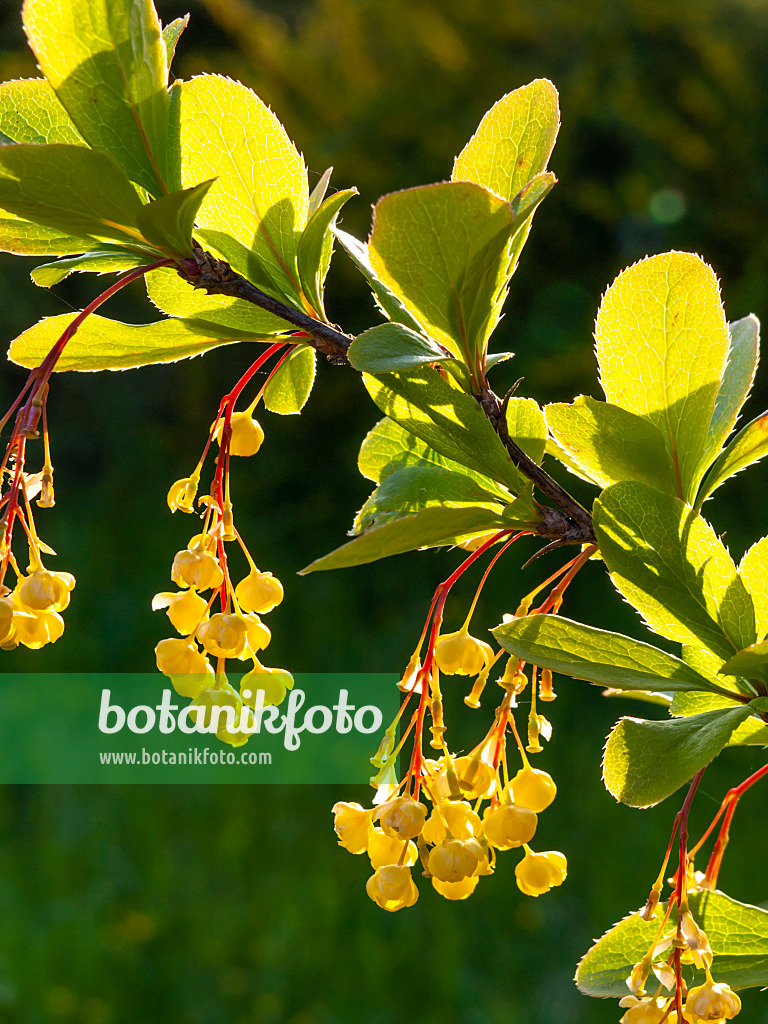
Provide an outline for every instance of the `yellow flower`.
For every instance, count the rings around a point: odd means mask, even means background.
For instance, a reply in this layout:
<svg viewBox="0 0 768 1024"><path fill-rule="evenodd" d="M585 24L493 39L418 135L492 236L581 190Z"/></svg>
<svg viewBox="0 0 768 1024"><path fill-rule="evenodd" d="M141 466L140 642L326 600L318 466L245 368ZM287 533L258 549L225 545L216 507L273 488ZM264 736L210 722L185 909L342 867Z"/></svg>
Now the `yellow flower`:
<svg viewBox="0 0 768 1024"><path fill-rule="evenodd" d="M379 821L381 827L386 834L394 838L407 839L414 838L421 833L427 814L427 806L407 796L398 796L383 803L377 808L375 816Z"/></svg>
<svg viewBox="0 0 768 1024"><path fill-rule="evenodd" d="M354 854L360 854L366 852L374 831L372 820L374 809L365 809L357 803L337 802L332 809L334 816L334 826L338 839L339 845Z"/></svg>
<svg viewBox="0 0 768 1024"><path fill-rule="evenodd" d="M490 645L479 640L462 630L440 637L435 648L435 659L440 670L447 674L460 674L473 676L478 674L489 665L493 658L493 651Z"/></svg>
<svg viewBox="0 0 768 1024"><path fill-rule="evenodd" d="M174 583L183 588L192 587L202 591L221 586L224 578L223 572L216 558L212 553L201 548L196 547L186 549L177 553L172 566L171 577Z"/></svg>
<svg viewBox="0 0 768 1024"><path fill-rule="evenodd" d="M685 1006L685 1015L694 1024L701 1022L720 1022L731 1019L739 1013L741 1008L741 1000L726 983L715 983L709 973L706 983L689 991Z"/></svg>
<svg viewBox="0 0 768 1024"><path fill-rule="evenodd" d="M659 1024L663 1019L666 1024L677 1024L677 1014L673 1009L667 1017L664 1016L668 1000L662 997L657 998L649 997L639 998L633 995L629 995L622 998L619 1003L620 1008L630 1007L620 1020L620 1024Z"/></svg>
<svg viewBox="0 0 768 1024"><path fill-rule="evenodd" d="M467 802L459 800L448 800L439 804L432 812L422 831L422 835L427 843L435 845L443 842L449 829L453 838L461 839L476 838L481 834L482 824L479 816Z"/></svg>
<svg viewBox="0 0 768 1024"><path fill-rule="evenodd" d="M180 510L188 513L192 513L194 509L194 501L197 491L199 480L198 474L191 477L183 478L175 482L169 490L167 497L167 502L171 511L173 512Z"/></svg>
<svg viewBox="0 0 768 1024"><path fill-rule="evenodd" d="M16 590L19 602L22 610L34 613L41 611L62 611L68 606L70 599L70 591L75 587L75 577L69 573L55 573L42 568L33 572L28 576L20 579L17 584Z"/></svg>
<svg viewBox="0 0 768 1024"><path fill-rule="evenodd" d="M479 879L478 875L474 875L452 882L447 882L434 876L432 878L432 884L435 890L441 895L450 900L462 900L468 898L474 891L478 883Z"/></svg>
<svg viewBox="0 0 768 1024"><path fill-rule="evenodd" d="M562 853L555 851L550 851L543 853L535 853L526 848L525 857L516 865L515 872L518 886L524 894L538 896L547 892L553 887L558 886L565 880L567 873L567 862L565 857Z"/></svg>
<svg viewBox="0 0 768 1024"><path fill-rule="evenodd" d="M501 804L494 809L487 808L484 814L483 827L483 834L490 845L500 850L505 850L517 847L529 842L533 837L536 831L538 821L536 813L529 808L515 804Z"/></svg>
<svg viewBox="0 0 768 1024"><path fill-rule="evenodd" d="M244 611L258 614L266 614L283 601L284 591L282 585L279 580L270 573L262 573L254 569L235 587L235 597L239 605Z"/></svg>
<svg viewBox="0 0 768 1024"><path fill-rule="evenodd" d="M381 908L391 912L414 905L418 898L418 890L411 877L410 869L403 865L386 865L377 869L366 884L366 890L370 898Z"/></svg>
<svg viewBox="0 0 768 1024"><path fill-rule="evenodd" d="M198 639L207 652L215 657L237 658L244 652L248 638L248 624L244 616L233 613L215 613L196 630Z"/></svg>
<svg viewBox="0 0 768 1024"><path fill-rule="evenodd" d="M172 624L181 635L193 634L203 619L207 617L207 602L196 593L194 588L175 593L163 592L155 595L152 602L152 610L167 608L167 614Z"/></svg>
<svg viewBox="0 0 768 1024"><path fill-rule="evenodd" d="M548 773L526 766L520 770L511 782L510 787L514 803L539 813L546 809L555 799L557 788L552 778Z"/></svg>
<svg viewBox="0 0 768 1024"><path fill-rule="evenodd" d="M484 858L484 852L479 842L474 837L466 840L454 839L446 839L429 853L428 868L431 875L445 882L456 882L475 874L482 863Z"/></svg>
<svg viewBox="0 0 768 1024"><path fill-rule="evenodd" d="M239 695L229 683L219 677L219 681L215 687L204 691L191 703L198 711L190 713L190 718L194 718L198 726L208 728L212 725L216 726L216 735L219 740L234 746L240 746L248 741L250 734L239 727L249 728L252 721L252 710L244 705Z"/></svg>
<svg viewBox="0 0 768 1024"><path fill-rule="evenodd" d="M159 642L155 648L157 668L165 675L170 677L173 687L180 696L195 698L211 686L214 679L214 671L207 659L190 639L170 638Z"/></svg>
<svg viewBox="0 0 768 1024"><path fill-rule="evenodd" d="M254 708L257 694L260 690L264 692L263 706L279 705L283 700L288 689L292 689L294 684L293 676L285 670L274 668L267 668L255 662L253 670L245 674L241 680L240 693L243 702Z"/></svg>
<svg viewBox="0 0 768 1024"><path fill-rule="evenodd" d="M22 611L14 611L13 616L13 625L15 633L15 638L18 642L31 649L38 649L57 640L62 636L64 629L64 621L56 611L40 611L33 614Z"/></svg>
<svg viewBox="0 0 768 1024"><path fill-rule="evenodd" d="M367 850L371 862L371 866L375 869L388 865L397 864L404 864L409 867L416 863L418 853L416 845L411 841L393 837L385 833L382 829L374 828Z"/></svg>

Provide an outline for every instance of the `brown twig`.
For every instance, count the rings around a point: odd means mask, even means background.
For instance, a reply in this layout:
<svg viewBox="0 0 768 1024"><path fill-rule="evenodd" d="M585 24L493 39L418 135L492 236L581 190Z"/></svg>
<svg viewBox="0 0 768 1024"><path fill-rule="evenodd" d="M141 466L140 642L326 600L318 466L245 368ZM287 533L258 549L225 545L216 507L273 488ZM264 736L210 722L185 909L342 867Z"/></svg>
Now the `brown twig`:
<svg viewBox="0 0 768 1024"><path fill-rule="evenodd" d="M233 270L227 262L216 258L195 243L194 256L180 261L178 274L193 287L203 289L208 293L240 298L270 312L306 333L308 343L327 356L330 362L340 365L349 363L347 352L354 338L285 304L262 291ZM536 532L552 542L544 550L570 543L596 543L591 515L509 437L506 418L506 408L509 396L502 401L486 386L476 398L505 447L514 465L552 501L556 508L541 507L541 519L535 526Z"/></svg>

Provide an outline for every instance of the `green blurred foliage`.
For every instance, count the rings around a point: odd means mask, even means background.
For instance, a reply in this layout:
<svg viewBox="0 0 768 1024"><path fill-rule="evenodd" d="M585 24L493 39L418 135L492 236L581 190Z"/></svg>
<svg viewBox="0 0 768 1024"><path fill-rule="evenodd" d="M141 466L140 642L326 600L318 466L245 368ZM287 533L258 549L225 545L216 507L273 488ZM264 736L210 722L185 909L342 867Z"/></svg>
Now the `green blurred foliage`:
<svg viewBox="0 0 768 1024"><path fill-rule="evenodd" d="M616 715L656 713L563 679L550 711L555 737L539 763L557 778L561 795L542 821L541 845L567 853L571 871L565 886L540 900L523 899L513 883L514 852L463 904L448 904L424 886L416 908L389 917L364 896L365 865L334 846L328 809L337 798L368 800L368 793L296 788L20 788L0 794L0 1018L19 1024L78 1021L84 1024L406 1024L608 1023L621 1016L616 1005L581 998L570 981L576 960L595 936L644 900L660 861L679 796L649 813L616 806L599 783L600 748ZM721 276L728 318L767 314L766 161L768 8L759 0L524 0L496 4L474 0L208 0L187 4L160 1L162 20L193 13L174 66L180 78L209 70L239 78L271 104L305 154L313 179L333 163L335 187L358 186L362 195L344 210L344 227L364 238L371 204L384 192L447 178L454 157L496 98L537 76L550 77L560 90L564 126L551 164L561 181L537 214L494 346L519 355L493 372L498 392L524 374L520 392L545 403L598 392L590 335L601 292L628 262L670 248L698 251ZM171 559L195 530L194 519L167 513L165 491L197 461L219 399L253 358L247 348L234 345L199 359L160 368L55 379L49 405L58 506L38 518L41 534L60 554L51 564L78 576L63 640L44 651L4 654L4 672L149 670L156 641L169 634L164 614L150 612L151 594L167 588ZM271 615L270 663L298 671L399 671L412 650L434 586L456 566L456 552L425 552L378 565L297 579L294 572L341 542L369 488L355 471L356 447L378 416L352 371L321 365L315 391L302 418L261 417L268 437L258 458L234 465L233 494L238 525L259 564L286 583L286 602ZM97 292L99 282L83 276L44 292L29 282L30 260L1 257L0 295L6 342L42 316L81 307ZM739 811L721 882L735 898L768 900L753 854L768 842L764 793L753 792ZM731 481L706 508L736 557L762 532L766 472L758 466ZM483 593L474 624L480 636L563 559L556 554L519 571L536 544L526 539L500 565ZM573 585L563 610L590 623L644 636L641 625L594 562ZM353 334L378 321L368 294L340 253L330 275L328 312ZM703 828L725 791L759 765L759 750L728 751L706 779L695 809L693 831ZM36 74L20 28L18 0L0 0L0 76L5 79ZM469 747L489 723L490 707L469 714L459 685L448 710L456 750ZM105 314L137 324L154 318L139 285L113 301ZM447 626L458 627L478 574L448 602ZM13 400L25 374L8 366L0 383L3 405ZM743 1020L768 1023L766 1000L746 995ZM768 389L760 383L746 415L762 410ZM574 481L572 492L587 501L591 492Z"/></svg>

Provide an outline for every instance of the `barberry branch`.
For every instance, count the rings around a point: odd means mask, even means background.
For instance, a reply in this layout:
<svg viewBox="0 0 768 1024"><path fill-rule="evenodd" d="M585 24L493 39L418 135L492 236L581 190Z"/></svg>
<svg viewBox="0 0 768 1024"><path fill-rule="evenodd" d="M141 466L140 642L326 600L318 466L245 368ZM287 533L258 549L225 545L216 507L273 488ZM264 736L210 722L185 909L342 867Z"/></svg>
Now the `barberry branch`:
<svg viewBox="0 0 768 1024"><path fill-rule="evenodd" d="M306 342L326 356L330 362L339 365L348 364L348 350L354 338L289 306L259 289L240 274L236 273L226 261L218 259L195 243L194 256L179 261L178 274L194 288L204 289L208 294L225 295L252 303L281 318L307 334ZM541 507L541 520L536 525L536 532L552 542L547 548L564 544L596 542L591 515L509 437L506 420L506 398L503 402L486 386L476 398L506 449L514 465L552 501L556 508Z"/></svg>

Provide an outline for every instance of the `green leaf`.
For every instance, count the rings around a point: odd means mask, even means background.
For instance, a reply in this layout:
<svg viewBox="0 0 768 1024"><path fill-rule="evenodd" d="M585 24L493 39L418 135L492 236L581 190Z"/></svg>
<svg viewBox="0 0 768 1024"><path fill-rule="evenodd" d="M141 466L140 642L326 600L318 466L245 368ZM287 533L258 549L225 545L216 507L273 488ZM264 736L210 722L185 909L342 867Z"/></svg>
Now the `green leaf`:
<svg viewBox="0 0 768 1024"><path fill-rule="evenodd" d="M515 493L524 489L527 481L511 462L505 448L476 401L430 367L421 367L404 374L364 375L363 381L377 406L388 416L419 437L438 452L458 463L498 481Z"/></svg>
<svg viewBox="0 0 768 1024"><path fill-rule="evenodd" d="M720 892L707 890L689 894L689 905L696 922L706 933L715 957L713 970L717 980L737 989L768 985L768 912L760 908L740 903ZM605 998L620 998L628 994L626 980L633 966L643 958L655 941L666 906L661 905L657 919L645 922L636 912L617 924L595 943L579 964L576 975L577 986L586 995ZM669 927L674 928L677 922L676 908L670 912ZM703 983L704 973L698 970L693 985Z"/></svg>
<svg viewBox="0 0 768 1024"><path fill-rule="evenodd" d="M86 145L49 83L43 79L31 79L0 83L0 132L18 143L39 144L59 144Z"/></svg>
<svg viewBox="0 0 768 1024"><path fill-rule="evenodd" d="M270 411L283 415L296 414L300 413L308 398L314 382L316 366L315 349L306 345L299 345L286 359L266 386L264 394L264 404Z"/></svg>
<svg viewBox="0 0 768 1024"><path fill-rule="evenodd" d="M503 503L509 502L513 496L508 490L483 474L477 473L435 451L427 445L418 437L390 419L384 418L371 430L362 443L358 458L358 467L362 475L376 483L380 483L393 473L408 466L437 466L469 476L482 489L492 494Z"/></svg>
<svg viewBox="0 0 768 1024"><path fill-rule="evenodd" d="M128 176L157 196L165 191L169 114L169 99L167 89L167 56L159 21L151 0L24 0L23 19L27 36L43 73L89 146L110 154L124 168Z"/></svg>
<svg viewBox="0 0 768 1024"><path fill-rule="evenodd" d="M368 532L313 562L301 571L300 576L314 571L333 569L368 563L379 559L425 547L432 547L451 543L461 535L509 528L509 524L498 515L484 508L457 508L431 507Z"/></svg>
<svg viewBox="0 0 768 1024"><path fill-rule="evenodd" d="M384 196L376 205L368 253L375 273L397 296L429 335L447 347L471 369L483 356L487 340L497 321L496 301L507 280L507 246L516 222L510 204L477 185L466 182L446 182L409 189Z"/></svg>
<svg viewBox="0 0 768 1024"><path fill-rule="evenodd" d="M502 501L493 493L485 490L472 478L462 473L435 466L408 466L388 475L367 500L355 519L353 533L360 533L391 519L393 514L402 515L432 506L459 507L485 505L500 513Z"/></svg>
<svg viewBox="0 0 768 1024"><path fill-rule="evenodd" d="M20 255L41 256L50 256L78 254L99 245L94 239L75 235L42 226L26 219L0 209L0 251L8 252Z"/></svg>
<svg viewBox="0 0 768 1024"><path fill-rule="evenodd" d="M180 107L183 184L186 188L210 177L216 180L200 209L196 223L202 228L224 230L254 254L255 258L292 298L293 304L301 304L297 262L299 240L307 222L308 194L307 174L303 159L272 112L251 90L226 78L212 75L201 75L183 84Z"/></svg>
<svg viewBox="0 0 768 1024"><path fill-rule="evenodd" d="M310 219L322 203L325 197L332 173L333 168L329 167L323 173L310 193L308 207L308 218Z"/></svg>
<svg viewBox="0 0 768 1024"><path fill-rule="evenodd" d="M596 346L602 385L608 401L647 419L661 431L678 479L678 496L692 502L702 473L701 463L728 350L728 332L715 274L698 256L674 252L646 258L623 272L609 288L602 301L596 324Z"/></svg>
<svg viewBox="0 0 768 1024"><path fill-rule="evenodd" d="M739 566L739 573L752 599L755 611L756 635L758 640L764 639L768 633L768 537L764 537L753 545L745 554Z"/></svg>
<svg viewBox="0 0 768 1024"><path fill-rule="evenodd" d="M507 427L510 438L535 462L540 466L545 453L548 434L547 427L543 412L533 399L512 397L509 401L507 407Z"/></svg>
<svg viewBox="0 0 768 1024"><path fill-rule="evenodd" d="M244 338L278 334L294 328L281 319L249 302L224 296L208 295L201 289L193 289L191 285L181 279L173 268L162 268L146 275L147 292L150 299L161 311L171 316L194 319L209 325L210 329L225 328L238 332Z"/></svg>
<svg viewBox="0 0 768 1024"><path fill-rule="evenodd" d="M605 631L554 615L530 615L514 619L495 628L492 632L501 646L514 655L539 666L613 689L642 690L668 692L691 690L717 691L717 687L678 659L651 646L622 635Z"/></svg>
<svg viewBox="0 0 768 1024"><path fill-rule="evenodd" d="M684 643L701 643L724 660L755 641L755 619L752 601L725 547L702 517L678 499L639 483L625 482L613 485L602 493L594 507L594 526L601 552L616 587L641 614L648 627L669 639Z"/></svg>
<svg viewBox="0 0 768 1024"><path fill-rule="evenodd" d="M506 361L514 357L515 353L511 352L501 352L497 353L488 354L486 358L485 365L486 371L490 369L495 365L501 362Z"/></svg>
<svg viewBox="0 0 768 1024"><path fill-rule="evenodd" d="M757 679L768 684L768 641L760 641L740 651L725 661L720 669L720 674L735 675L748 679Z"/></svg>
<svg viewBox="0 0 768 1024"><path fill-rule="evenodd" d="M31 271L32 280L40 287L51 287L63 280L72 272L86 272L102 274L125 271L154 262L157 256L128 251L107 251L92 252L66 259L60 259L54 262L40 265Z"/></svg>
<svg viewBox="0 0 768 1024"><path fill-rule="evenodd" d="M418 322L405 307L398 297L378 278L371 265L368 246L343 230L334 225L333 232L352 261L371 287L375 301L383 315L393 322L402 323L416 332L420 332L421 328Z"/></svg>
<svg viewBox="0 0 768 1024"><path fill-rule="evenodd" d="M359 193L355 187L336 193L326 199L310 217L300 239L297 252L297 266L303 292L317 314L325 318L323 298L323 287L332 254L333 236L331 229L341 209L350 198Z"/></svg>
<svg viewBox="0 0 768 1024"><path fill-rule="evenodd" d="M370 373L397 372L424 365L453 359L452 355L436 343L400 324L392 322L378 325L365 331L354 340L348 352L348 357L351 364L357 370Z"/></svg>
<svg viewBox="0 0 768 1024"><path fill-rule="evenodd" d="M729 335L728 361L726 365L708 432L705 452L702 459L701 472L706 469L720 450L735 424L738 414L744 403L754 380L759 356L759 320L752 314L728 325Z"/></svg>
<svg viewBox="0 0 768 1024"><path fill-rule="evenodd" d="M638 480L658 489L671 493L676 493L675 473L662 434L653 423L616 405L598 401L581 395L571 405L557 404L546 406L546 419L553 436L560 449L568 453L581 471L604 487L622 480Z"/></svg>
<svg viewBox="0 0 768 1024"><path fill-rule="evenodd" d="M550 436L547 441L546 448L546 454L555 459L573 475L589 484L596 486L600 486L575 460L571 454L563 448Z"/></svg>
<svg viewBox="0 0 768 1024"><path fill-rule="evenodd" d="M674 792L714 758L727 743L735 729L754 713L749 706L739 706L724 710L717 710L667 721L648 721L631 718L621 718L609 736L604 753L603 775L606 788L617 800L630 806L643 808L655 805Z"/></svg>
<svg viewBox="0 0 768 1024"><path fill-rule="evenodd" d="M67 344L56 365L56 372L70 370L87 371L124 369L162 362L170 362L201 353L239 339L230 332L225 332L193 320L170 319L144 325L127 325L91 314ZM9 357L13 362L31 368L39 365L65 329L78 314L71 313L44 319L11 342Z"/></svg>
<svg viewBox="0 0 768 1024"><path fill-rule="evenodd" d="M211 179L188 189L172 193L150 202L139 209L137 216L137 225L148 242L182 257L192 254L192 233L199 208L213 183Z"/></svg>
<svg viewBox="0 0 768 1024"><path fill-rule="evenodd" d="M124 173L110 156L76 145L24 145L0 146L0 208L17 216L62 233L99 240L142 243L143 239L136 226L136 219L141 203L136 191Z"/></svg>
<svg viewBox="0 0 768 1024"><path fill-rule="evenodd" d="M709 711L733 707L732 700L717 694L711 694L690 691L683 693L676 693L669 707L670 714L674 716L685 717ZM727 746L749 745L768 746L768 726L760 719L756 717L750 717L738 727L731 735Z"/></svg>
<svg viewBox="0 0 768 1024"><path fill-rule="evenodd" d="M701 487L696 504L697 508L726 480L741 470L761 459L768 451L768 411L748 423L725 448L715 461Z"/></svg>
<svg viewBox="0 0 768 1024"><path fill-rule="evenodd" d="M190 16L187 14L177 19L162 28L162 37L166 52L166 60L167 66L169 69L174 57L177 44L180 37L189 24Z"/></svg>
<svg viewBox="0 0 768 1024"><path fill-rule="evenodd" d="M520 192L529 181L545 169L554 145L559 127L558 94L549 80L539 79L504 96L486 113L474 135L455 160L451 180L474 182L492 191L502 198L510 200Z"/></svg>

